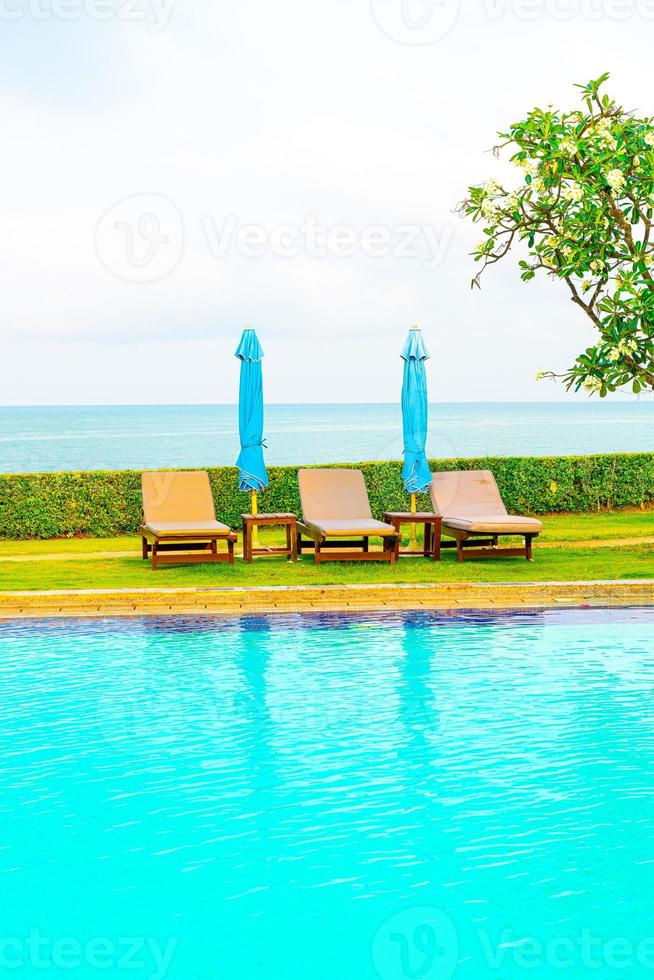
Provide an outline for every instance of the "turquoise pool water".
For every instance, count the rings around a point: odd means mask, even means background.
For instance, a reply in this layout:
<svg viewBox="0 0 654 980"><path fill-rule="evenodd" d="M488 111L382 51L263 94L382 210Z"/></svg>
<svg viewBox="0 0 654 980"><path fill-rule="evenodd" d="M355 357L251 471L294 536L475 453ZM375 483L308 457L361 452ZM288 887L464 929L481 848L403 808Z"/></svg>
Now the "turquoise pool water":
<svg viewBox="0 0 654 980"><path fill-rule="evenodd" d="M654 976L654 919L650 907L654 869L654 613L649 610L569 610L485 616L290 617L285 619L64 622L0 625L0 976L193 980L416 980L512 980L519 977Z"/></svg>

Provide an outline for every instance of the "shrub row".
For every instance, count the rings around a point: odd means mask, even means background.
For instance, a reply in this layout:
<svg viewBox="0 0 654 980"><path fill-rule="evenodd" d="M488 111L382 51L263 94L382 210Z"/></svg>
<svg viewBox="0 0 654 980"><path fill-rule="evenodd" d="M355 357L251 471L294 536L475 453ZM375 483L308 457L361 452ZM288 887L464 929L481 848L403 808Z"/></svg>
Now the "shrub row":
<svg viewBox="0 0 654 980"><path fill-rule="evenodd" d="M646 504L654 500L654 453L571 457L523 457L431 460L431 470L474 469L492 469L509 510L521 513L580 512ZM133 471L51 473L0 475L0 537L19 539L84 536L105 537L135 533L141 518L140 472ZM405 510L409 503L401 482L401 461L359 463L364 472L375 517L385 510ZM218 517L237 529L240 525L240 514L249 509L249 497L237 489L237 472L232 466L210 470ZM270 485L259 497L259 510L299 512L296 467L269 467ZM418 499L419 509L432 510L427 494Z"/></svg>

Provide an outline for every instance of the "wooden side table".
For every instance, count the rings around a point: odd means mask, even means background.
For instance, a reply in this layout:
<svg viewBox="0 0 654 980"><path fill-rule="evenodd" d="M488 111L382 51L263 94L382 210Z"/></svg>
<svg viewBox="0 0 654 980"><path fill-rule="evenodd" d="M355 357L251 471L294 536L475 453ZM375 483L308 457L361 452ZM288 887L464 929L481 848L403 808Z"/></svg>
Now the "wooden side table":
<svg viewBox="0 0 654 980"><path fill-rule="evenodd" d="M430 512L384 512L383 517L384 522L392 524L396 531L400 532L402 524L422 524L424 528L424 542L422 551L400 550L398 538L398 546L397 555L431 557L435 562L440 560L442 517Z"/></svg>
<svg viewBox="0 0 654 980"><path fill-rule="evenodd" d="M246 562L251 563L254 555L288 555L294 563L297 559L296 524L296 515L292 513L259 513L255 514L242 514L243 528L243 556ZM283 526L286 530L286 548L252 548L252 534L254 526Z"/></svg>

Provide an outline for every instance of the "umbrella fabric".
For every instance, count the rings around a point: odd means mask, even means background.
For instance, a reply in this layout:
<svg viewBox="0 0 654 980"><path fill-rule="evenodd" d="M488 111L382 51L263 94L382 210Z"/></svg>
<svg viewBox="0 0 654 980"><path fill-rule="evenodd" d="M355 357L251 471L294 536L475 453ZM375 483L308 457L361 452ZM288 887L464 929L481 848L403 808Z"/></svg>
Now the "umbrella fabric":
<svg viewBox="0 0 654 980"><path fill-rule="evenodd" d="M401 402L402 406L404 451L404 463L402 473L405 490L410 493L417 493L425 491L431 483L431 475L425 451L428 423L428 404L425 362L429 355L419 329L411 329L401 355L404 360L404 370Z"/></svg>
<svg viewBox="0 0 654 980"><path fill-rule="evenodd" d="M243 333L235 355L241 362L239 396L239 430L241 450L236 463L239 469L239 489L259 491L264 489L269 483L263 456L263 429L264 411L261 361L263 357L263 352L254 329L246 328Z"/></svg>

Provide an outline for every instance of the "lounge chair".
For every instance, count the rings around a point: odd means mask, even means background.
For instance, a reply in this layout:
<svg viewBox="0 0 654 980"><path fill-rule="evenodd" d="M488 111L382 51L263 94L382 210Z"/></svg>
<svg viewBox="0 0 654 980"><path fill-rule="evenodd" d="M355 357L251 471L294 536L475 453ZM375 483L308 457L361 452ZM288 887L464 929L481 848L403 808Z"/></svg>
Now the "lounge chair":
<svg viewBox="0 0 654 980"><path fill-rule="evenodd" d="M142 556L145 561L151 552L153 571L161 563L179 563L227 561L233 564L236 535L228 526L216 520L214 504L207 471L188 472L151 472L142 474L142 492L144 521L140 529L142 540ZM218 541L227 542L227 552L218 552Z"/></svg>
<svg viewBox="0 0 654 980"><path fill-rule="evenodd" d="M540 521L529 517L509 515L500 494L493 474L487 470L473 471L454 471L433 474L430 492L434 511L442 517L442 534L455 540L442 542L443 547L457 547L458 562L464 561L464 548L469 557L523 556L532 561L532 541L544 527ZM523 548L498 548L498 537L507 535L518 535L524 538L525 543Z"/></svg>
<svg viewBox="0 0 654 980"><path fill-rule="evenodd" d="M297 525L297 550L300 555L305 548L314 548L316 564L320 564L321 559L346 560L382 560L394 564L400 536L393 526L373 519L369 500L362 471L353 469L331 468L327 469L301 469L297 472L303 518ZM383 549L379 551L369 551L369 537L382 537ZM332 554L325 554L323 549L344 549ZM304 543L303 535L310 540Z"/></svg>

